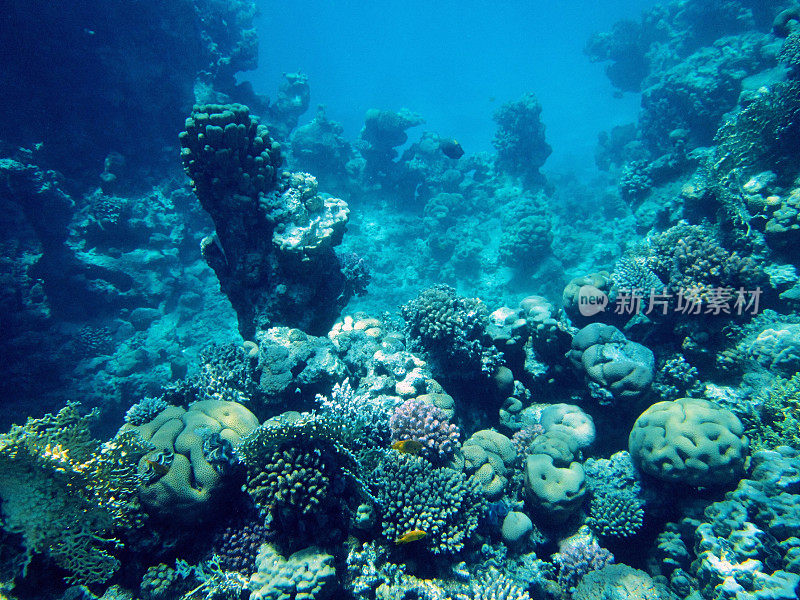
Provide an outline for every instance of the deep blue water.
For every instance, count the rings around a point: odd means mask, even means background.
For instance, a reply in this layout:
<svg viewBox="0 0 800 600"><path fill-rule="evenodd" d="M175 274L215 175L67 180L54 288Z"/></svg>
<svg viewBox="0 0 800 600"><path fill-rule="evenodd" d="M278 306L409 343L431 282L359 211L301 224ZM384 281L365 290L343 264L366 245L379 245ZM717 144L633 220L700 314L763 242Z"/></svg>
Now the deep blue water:
<svg viewBox="0 0 800 600"><path fill-rule="evenodd" d="M636 94L615 98L602 64L592 64L581 50L591 34L608 30L613 23L624 18L638 20L641 12L657 3L651 0L586 0L546 2L514 1L506 2L395 0L377 2L300 0L273 7L266 3L259 18L259 69L245 74L257 91L274 97L282 73L301 70L309 76L313 105L326 104L329 118L341 122L349 139L357 137L367 108L397 109L405 107L421 114L427 123L419 127L457 138L468 153L490 149L495 126L491 116L501 104L533 91L543 106L542 117L553 152L544 170L561 168L579 171L593 167L592 155L599 131L635 120L639 100ZM313 119L313 109L304 118Z"/></svg>

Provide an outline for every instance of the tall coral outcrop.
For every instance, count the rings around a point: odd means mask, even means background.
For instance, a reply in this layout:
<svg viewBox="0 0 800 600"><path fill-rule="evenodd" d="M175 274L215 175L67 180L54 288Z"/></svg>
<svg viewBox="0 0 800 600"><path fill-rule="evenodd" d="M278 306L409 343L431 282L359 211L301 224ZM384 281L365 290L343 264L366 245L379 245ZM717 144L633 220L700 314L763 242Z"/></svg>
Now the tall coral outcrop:
<svg viewBox="0 0 800 600"><path fill-rule="evenodd" d="M348 298L346 279L332 247L341 242L350 211L344 201L317 192L317 179L305 173L283 174L279 172L282 161L280 145L272 140L267 129L251 116L247 106L234 105L197 105L186 122L186 129L180 136L184 168L192 180L196 195L215 223L216 233L202 241L203 256L218 276L221 287L238 314L240 333L251 340L255 332L273 325L289 325L317 334L326 333Z"/></svg>

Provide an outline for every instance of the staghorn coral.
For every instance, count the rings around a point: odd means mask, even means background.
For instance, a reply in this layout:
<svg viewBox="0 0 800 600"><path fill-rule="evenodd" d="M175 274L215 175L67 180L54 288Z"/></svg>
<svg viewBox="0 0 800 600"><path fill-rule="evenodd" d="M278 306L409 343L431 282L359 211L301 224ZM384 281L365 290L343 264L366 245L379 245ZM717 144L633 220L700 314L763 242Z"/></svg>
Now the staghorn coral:
<svg viewBox="0 0 800 600"><path fill-rule="evenodd" d="M68 572L68 582L96 583L106 581L121 565L110 551L123 545L114 536L115 531L139 527L144 519L136 494L139 481L136 471L136 460L147 450L132 432L122 432L110 441L102 443L92 438L89 429L97 414L80 415L76 403L70 403L55 415L50 414L38 419L30 418L24 426L15 426L0 438L0 493L4 529L22 534L29 560L33 553L45 554Z"/></svg>
<svg viewBox="0 0 800 600"><path fill-rule="evenodd" d="M392 441L413 440L420 442L424 446L420 453L433 462L441 462L450 458L458 447L459 439L459 430L457 426L449 422L443 410L430 403L415 398L408 400L396 407L389 421L392 434Z"/></svg>
<svg viewBox="0 0 800 600"><path fill-rule="evenodd" d="M452 554L460 551L477 527L478 521L486 506L479 481L474 478L468 478L462 473L449 468L434 468L425 460L420 457L390 451L371 474L372 489L382 510L381 519L383 536L393 542L409 531L421 530L426 533L421 539L412 543L434 554Z"/></svg>
<svg viewBox="0 0 800 600"><path fill-rule="evenodd" d="M382 447L388 443L392 435L391 427L392 407L396 400L368 396L355 393L350 384L348 378L341 383L335 384L328 398L318 394L316 399L320 406L320 414L330 422L337 421L340 425L340 430L348 443L348 447Z"/></svg>

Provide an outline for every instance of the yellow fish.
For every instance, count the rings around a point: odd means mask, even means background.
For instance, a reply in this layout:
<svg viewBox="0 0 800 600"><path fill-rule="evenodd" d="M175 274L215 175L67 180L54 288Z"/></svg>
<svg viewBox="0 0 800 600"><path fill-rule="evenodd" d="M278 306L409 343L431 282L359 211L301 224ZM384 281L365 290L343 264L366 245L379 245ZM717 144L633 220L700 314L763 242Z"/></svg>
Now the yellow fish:
<svg viewBox="0 0 800 600"><path fill-rule="evenodd" d="M395 539L395 544L403 544L415 541L420 539L427 535L425 531L418 529L414 529L406 532L402 534L402 535Z"/></svg>
<svg viewBox="0 0 800 600"><path fill-rule="evenodd" d="M169 471L169 467L161 463L157 462L145 457L144 459L147 464L157 475L162 476L166 475Z"/></svg>
<svg viewBox="0 0 800 600"><path fill-rule="evenodd" d="M422 443L416 440L398 440L391 445L391 448L401 453L408 454L418 454L423 447Z"/></svg>

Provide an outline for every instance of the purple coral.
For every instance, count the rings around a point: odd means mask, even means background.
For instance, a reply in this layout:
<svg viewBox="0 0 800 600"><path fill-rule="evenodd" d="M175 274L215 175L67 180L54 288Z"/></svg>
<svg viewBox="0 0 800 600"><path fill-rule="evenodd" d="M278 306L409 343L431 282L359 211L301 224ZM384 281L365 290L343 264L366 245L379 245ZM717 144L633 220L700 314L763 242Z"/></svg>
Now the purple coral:
<svg viewBox="0 0 800 600"><path fill-rule="evenodd" d="M451 457L459 443L459 430L457 426L449 422L443 410L432 404L416 399L410 399L395 408L389 422L392 434L392 441L414 440L420 442L423 447L420 454L432 460L442 460Z"/></svg>
<svg viewBox="0 0 800 600"><path fill-rule="evenodd" d="M584 536L578 536L565 541L560 551L555 555L553 562L559 567L558 578L558 584L565 593L569 594L578 584L583 576L592 571L598 570L614 562L614 558L610 551L601 547L595 539Z"/></svg>
<svg viewBox="0 0 800 600"><path fill-rule="evenodd" d="M255 519L249 519L239 523L229 526L215 537L214 546L215 553L219 558L219 564L225 571L236 571L248 575L256 571L256 557L260 547L263 543L274 540L274 534L262 523Z"/></svg>

